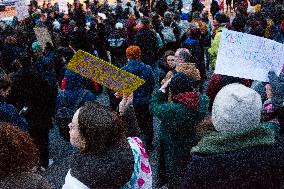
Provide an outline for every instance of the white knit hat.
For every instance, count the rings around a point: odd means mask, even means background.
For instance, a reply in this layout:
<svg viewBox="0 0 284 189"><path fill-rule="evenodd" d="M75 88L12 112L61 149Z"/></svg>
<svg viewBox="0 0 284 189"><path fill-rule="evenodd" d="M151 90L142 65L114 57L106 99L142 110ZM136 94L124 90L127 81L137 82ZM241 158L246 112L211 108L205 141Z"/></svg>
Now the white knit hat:
<svg viewBox="0 0 284 189"><path fill-rule="evenodd" d="M55 29L60 30L60 26L61 26L59 22L56 20L53 22L53 29Z"/></svg>
<svg viewBox="0 0 284 189"><path fill-rule="evenodd" d="M253 128L258 127L260 123L262 105L261 96L255 91L245 86L240 84L235 83L226 86L221 89L218 93L215 99L213 104L212 115L212 121L214 126L217 131L228 131L232 132L245 130Z"/></svg>
<svg viewBox="0 0 284 189"><path fill-rule="evenodd" d="M119 22L115 24L115 28L118 29L123 29L123 24Z"/></svg>

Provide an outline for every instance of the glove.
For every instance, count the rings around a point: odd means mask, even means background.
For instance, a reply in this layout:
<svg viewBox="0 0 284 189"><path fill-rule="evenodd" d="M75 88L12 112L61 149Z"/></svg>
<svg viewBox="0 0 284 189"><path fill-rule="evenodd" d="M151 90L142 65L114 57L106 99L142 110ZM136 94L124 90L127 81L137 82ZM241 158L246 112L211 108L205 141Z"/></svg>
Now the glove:
<svg viewBox="0 0 284 189"><path fill-rule="evenodd" d="M279 108L284 107L284 103L283 105L284 99L284 73L281 73L278 78L274 71L269 71L268 75L269 81L272 87L272 92L273 94L272 99L272 103L274 107Z"/></svg>

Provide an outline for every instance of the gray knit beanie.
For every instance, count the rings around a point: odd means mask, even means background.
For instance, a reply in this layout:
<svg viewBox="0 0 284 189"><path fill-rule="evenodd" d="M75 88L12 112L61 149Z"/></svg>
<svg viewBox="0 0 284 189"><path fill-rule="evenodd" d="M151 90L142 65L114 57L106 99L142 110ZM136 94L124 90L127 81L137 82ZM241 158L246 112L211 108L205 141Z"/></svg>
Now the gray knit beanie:
<svg viewBox="0 0 284 189"><path fill-rule="evenodd" d="M245 86L240 84L235 83L226 86L221 89L218 93L215 99L213 104L212 115L212 121L214 126L217 131L223 131L236 132L258 127L260 123L262 104L261 98L259 94L255 91Z"/></svg>

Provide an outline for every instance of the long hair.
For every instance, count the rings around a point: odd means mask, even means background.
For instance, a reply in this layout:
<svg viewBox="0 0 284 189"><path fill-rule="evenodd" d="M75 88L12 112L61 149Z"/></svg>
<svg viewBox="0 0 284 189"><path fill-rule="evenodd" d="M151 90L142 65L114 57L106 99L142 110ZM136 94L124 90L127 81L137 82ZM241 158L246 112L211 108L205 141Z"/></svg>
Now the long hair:
<svg viewBox="0 0 284 189"><path fill-rule="evenodd" d="M36 147L28 133L24 132L8 123L0 123L0 178L2 178L13 174L17 174L22 172L26 172L30 171L34 167L35 167L39 159L38 152Z"/></svg>
<svg viewBox="0 0 284 189"><path fill-rule="evenodd" d="M80 108L78 118L78 122L79 132L85 141L85 149L81 150L84 152L91 152L95 153L97 152L101 152L110 148L117 145L125 135L125 130L120 119L119 118L116 113L112 112L107 108L97 103L88 103L84 104L84 106Z"/></svg>

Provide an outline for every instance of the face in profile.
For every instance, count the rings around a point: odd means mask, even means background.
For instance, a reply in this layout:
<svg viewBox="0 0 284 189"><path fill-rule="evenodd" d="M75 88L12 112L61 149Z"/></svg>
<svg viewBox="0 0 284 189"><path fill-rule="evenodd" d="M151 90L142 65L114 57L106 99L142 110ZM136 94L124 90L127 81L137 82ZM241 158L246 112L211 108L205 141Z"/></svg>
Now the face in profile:
<svg viewBox="0 0 284 189"><path fill-rule="evenodd" d="M72 122L68 124L70 131L69 130L70 138L70 143L75 147L81 150L85 148L85 144L84 140L81 136L79 130L78 116L79 116L80 109L78 109L75 113L73 117Z"/></svg>

